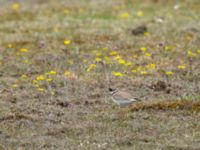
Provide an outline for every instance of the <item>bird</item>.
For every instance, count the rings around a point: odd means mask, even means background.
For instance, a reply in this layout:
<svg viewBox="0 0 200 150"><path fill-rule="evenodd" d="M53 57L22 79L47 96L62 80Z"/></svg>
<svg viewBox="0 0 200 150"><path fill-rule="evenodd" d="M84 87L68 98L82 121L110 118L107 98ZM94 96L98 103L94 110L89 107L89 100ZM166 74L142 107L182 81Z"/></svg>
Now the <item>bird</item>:
<svg viewBox="0 0 200 150"><path fill-rule="evenodd" d="M134 98L130 93L123 91L119 91L116 89L109 88L109 92L111 96L113 102L120 106L121 107L125 106L129 106L133 103L141 100L137 98Z"/></svg>

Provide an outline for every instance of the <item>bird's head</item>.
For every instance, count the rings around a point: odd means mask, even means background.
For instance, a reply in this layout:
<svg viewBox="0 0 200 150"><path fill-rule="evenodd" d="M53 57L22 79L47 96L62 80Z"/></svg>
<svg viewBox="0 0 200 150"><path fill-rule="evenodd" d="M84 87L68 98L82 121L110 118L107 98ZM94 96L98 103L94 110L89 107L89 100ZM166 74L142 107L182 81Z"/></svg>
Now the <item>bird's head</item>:
<svg viewBox="0 0 200 150"><path fill-rule="evenodd" d="M110 95L115 94L113 93L117 92L117 90L113 88L109 87L109 89L108 90Z"/></svg>

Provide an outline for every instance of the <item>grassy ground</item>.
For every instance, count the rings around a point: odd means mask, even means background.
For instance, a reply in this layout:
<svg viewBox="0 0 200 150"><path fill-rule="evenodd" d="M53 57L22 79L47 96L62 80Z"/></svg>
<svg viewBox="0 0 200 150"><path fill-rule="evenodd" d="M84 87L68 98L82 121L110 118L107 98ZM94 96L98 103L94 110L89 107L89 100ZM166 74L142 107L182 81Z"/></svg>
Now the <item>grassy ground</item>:
<svg viewBox="0 0 200 150"><path fill-rule="evenodd" d="M0 103L0 149L154 149L200 149L200 143L200 75L199 63L200 55L200 17L199 13L200 5L199 0L172 1L134 0L103 0L99 1L89 0L59 1L49 0L47 4L46 0L20 0L16 2L0 0ZM121 109L113 104L108 94L108 87L126 90L143 100L130 107Z"/></svg>

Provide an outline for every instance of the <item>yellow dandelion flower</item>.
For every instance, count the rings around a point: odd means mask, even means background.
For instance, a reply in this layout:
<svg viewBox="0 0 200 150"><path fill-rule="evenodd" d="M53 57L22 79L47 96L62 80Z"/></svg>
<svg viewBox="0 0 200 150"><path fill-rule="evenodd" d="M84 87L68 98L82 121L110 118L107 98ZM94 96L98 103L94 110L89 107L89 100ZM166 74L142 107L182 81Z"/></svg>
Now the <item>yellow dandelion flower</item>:
<svg viewBox="0 0 200 150"><path fill-rule="evenodd" d="M128 62L124 65L127 66L132 66L132 63L130 62Z"/></svg>
<svg viewBox="0 0 200 150"><path fill-rule="evenodd" d="M165 51L169 51L173 48L170 46L165 46L164 49Z"/></svg>
<svg viewBox="0 0 200 150"><path fill-rule="evenodd" d="M96 55L97 57L101 57L103 55L99 52L97 52Z"/></svg>
<svg viewBox="0 0 200 150"><path fill-rule="evenodd" d="M110 57L111 56L113 56L117 55L117 52L116 51L113 51L109 52Z"/></svg>
<svg viewBox="0 0 200 150"><path fill-rule="evenodd" d="M122 73L118 72L112 72L113 75L117 77L122 77L124 75Z"/></svg>
<svg viewBox="0 0 200 150"><path fill-rule="evenodd" d="M96 68L96 64L90 64L90 65L87 70L87 72L89 72L95 68Z"/></svg>
<svg viewBox="0 0 200 150"><path fill-rule="evenodd" d="M83 59L83 63L87 63L89 61L87 59Z"/></svg>
<svg viewBox="0 0 200 150"><path fill-rule="evenodd" d="M138 58L138 56L139 55L135 54L134 53L133 58Z"/></svg>
<svg viewBox="0 0 200 150"><path fill-rule="evenodd" d="M17 88L19 86L16 84L12 84L13 89L14 88Z"/></svg>
<svg viewBox="0 0 200 150"><path fill-rule="evenodd" d="M155 69L155 66L157 65L153 64L148 64L146 67L150 69Z"/></svg>
<svg viewBox="0 0 200 150"><path fill-rule="evenodd" d="M63 9L65 10L63 11L65 15L68 15L70 13L69 9L65 8L67 9Z"/></svg>
<svg viewBox="0 0 200 150"><path fill-rule="evenodd" d="M143 32L144 36L149 36L151 34L148 32L144 32L144 34Z"/></svg>
<svg viewBox="0 0 200 150"><path fill-rule="evenodd" d="M64 40L63 44L64 42L64 45L68 45L72 42L69 40Z"/></svg>
<svg viewBox="0 0 200 150"><path fill-rule="evenodd" d="M147 72L145 71L141 71L140 74L143 75L147 75Z"/></svg>
<svg viewBox="0 0 200 150"><path fill-rule="evenodd" d="M23 62L24 64L28 64L30 62L28 60L24 60Z"/></svg>
<svg viewBox="0 0 200 150"><path fill-rule="evenodd" d="M130 71L135 74L136 72L137 74L137 70L134 69Z"/></svg>
<svg viewBox="0 0 200 150"><path fill-rule="evenodd" d="M40 86L38 83L33 85L36 87L39 88Z"/></svg>
<svg viewBox="0 0 200 150"><path fill-rule="evenodd" d="M105 56L104 55L104 60L107 61L109 61L109 57Z"/></svg>
<svg viewBox="0 0 200 150"><path fill-rule="evenodd" d="M178 65L177 68L180 69L184 69L187 68L183 65Z"/></svg>
<svg viewBox="0 0 200 150"><path fill-rule="evenodd" d="M69 71L65 71L64 74L64 76L68 77L72 75L73 74Z"/></svg>
<svg viewBox="0 0 200 150"><path fill-rule="evenodd" d="M51 91L51 95L54 96L55 94L55 92Z"/></svg>
<svg viewBox="0 0 200 150"><path fill-rule="evenodd" d="M54 70L51 70L49 73L49 75L56 75L58 73Z"/></svg>
<svg viewBox="0 0 200 150"><path fill-rule="evenodd" d="M141 47L140 50L142 51L146 51L148 49L145 47Z"/></svg>
<svg viewBox="0 0 200 150"><path fill-rule="evenodd" d="M80 14L86 12L85 9L80 8L78 11Z"/></svg>
<svg viewBox="0 0 200 150"><path fill-rule="evenodd" d="M29 50L25 48L21 48L19 51L23 53L27 53L28 51Z"/></svg>
<svg viewBox="0 0 200 150"><path fill-rule="evenodd" d="M166 71L165 74L169 76L173 74L174 73L170 71Z"/></svg>
<svg viewBox="0 0 200 150"><path fill-rule="evenodd" d="M22 75L21 76L22 79L26 79L27 77L28 76L24 74Z"/></svg>
<svg viewBox="0 0 200 150"><path fill-rule="evenodd" d="M121 58L122 57L118 55L113 58L116 60L120 60Z"/></svg>
<svg viewBox="0 0 200 150"><path fill-rule="evenodd" d="M96 62L100 62L102 59L98 57L96 58L95 59Z"/></svg>
<svg viewBox="0 0 200 150"><path fill-rule="evenodd" d="M125 60L121 59L120 60L119 58L118 63L124 65L126 63Z"/></svg>
<svg viewBox="0 0 200 150"><path fill-rule="evenodd" d="M141 71L142 69L142 67L138 66L137 69L137 71Z"/></svg>
<svg viewBox="0 0 200 150"><path fill-rule="evenodd" d="M122 19L128 19L130 16L131 15L127 12L123 12L125 13L122 13L118 16Z"/></svg>
<svg viewBox="0 0 200 150"><path fill-rule="evenodd" d="M141 17L143 16L143 11L139 10L141 11L137 11L136 14L136 16Z"/></svg>
<svg viewBox="0 0 200 150"><path fill-rule="evenodd" d="M107 49L107 47L102 48L103 51L106 51Z"/></svg>
<svg viewBox="0 0 200 150"><path fill-rule="evenodd" d="M197 55L190 50L187 51L187 56L190 57L195 57Z"/></svg>
<svg viewBox="0 0 200 150"><path fill-rule="evenodd" d="M200 49L199 50L198 48L197 53L200 54Z"/></svg>
<svg viewBox="0 0 200 150"><path fill-rule="evenodd" d="M13 8L11 9L15 11L19 10L20 6L19 3L14 3L10 6Z"/></svg>
<svg viewBox="0 0 200 150"><path fill-rule="evenodd" d="M33 80L32 82L33 84L37 84L39 82L37 80Z"/></svg>
<svg viewBox="0 0 200 150"><path fill-rule="evenodd" d="M151 54L147 52L144 54L146 57L151 57Z"/></svg>
<svg viewBox="0 0 200 150"><path fill-rule="evenodd" d="M46 90L44 88L40 88L39 86L38 91L40 91L42 93Z"/></svg>
<svg viewBox="0 0 200 150"><path fill-rule="evenodd" d="M36 77L36 80L41 81L43 81L45 79L43 75L40 75Z"/></svg>
<svg viewBox="0 0 200 150"><path fill-rule="evenodd" d="M50 82L54 79L50 78L45 79L49 82Z"/></svg>

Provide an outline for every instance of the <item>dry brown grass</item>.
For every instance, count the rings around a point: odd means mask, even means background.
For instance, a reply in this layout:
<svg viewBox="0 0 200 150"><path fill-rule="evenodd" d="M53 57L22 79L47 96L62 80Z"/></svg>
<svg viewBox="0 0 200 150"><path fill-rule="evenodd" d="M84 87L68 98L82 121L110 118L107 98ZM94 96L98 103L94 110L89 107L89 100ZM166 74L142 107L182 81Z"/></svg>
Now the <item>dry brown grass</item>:
<svg viewBox="0 0 200 150"><path fill-rule="evenodd" d="M19 0L20 8L14 11L11 1L0 0L0 84L0 149L139 149L198 149L200 141L200 124L199 119L200 101L199 58L200 58L199 11L199 0L183 1L162 1L146 0L142 2L138 0L107 0L96 1L92 0L56 1L51 0L47 2L43 0L32 1L28 0ZM124 89L143 100L127 108L120 109L112 103L107 91L110 86L120 89ZM133 34L135 30L141 29L145 24L148 33ZM63 44L64 40L71 40L69 45ZM28 52L20 52L20 48L26 48Z"/></svg>

